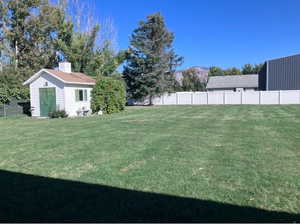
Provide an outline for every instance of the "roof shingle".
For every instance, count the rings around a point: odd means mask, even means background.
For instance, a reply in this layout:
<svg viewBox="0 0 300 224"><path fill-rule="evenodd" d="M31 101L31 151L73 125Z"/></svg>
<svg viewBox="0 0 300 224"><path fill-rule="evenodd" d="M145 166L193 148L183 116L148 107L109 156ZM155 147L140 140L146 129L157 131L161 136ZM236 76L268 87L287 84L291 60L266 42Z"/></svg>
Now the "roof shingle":
<svg viewBox="0 0 300 224"><path fill-rule="evenodd" d="M216 76L210 77L207 85L207 89L217 89L236 88L258 88L258 75L256 74L251 74L249 75L234 75Z"/></svg>
<svg viewBox="0 0 300 224"><path fill-rule="evenodd" d="M44 69L48 72L52 74L60 79L61 79L66 82L74 83L78 83L94 84L96 81L92 78L82 73L72 72L73 73L68 73L54 70L50 69Z"/></svg>

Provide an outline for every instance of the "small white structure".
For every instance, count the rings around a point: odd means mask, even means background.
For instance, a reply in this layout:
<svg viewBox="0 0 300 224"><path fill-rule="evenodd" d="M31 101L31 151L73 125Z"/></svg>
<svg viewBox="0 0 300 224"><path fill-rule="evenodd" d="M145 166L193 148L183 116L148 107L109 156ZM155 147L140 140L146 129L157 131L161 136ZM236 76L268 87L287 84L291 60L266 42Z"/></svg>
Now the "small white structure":
<svg viewBox="0 0 300 224"><path fill-rule="evenodd" d="M63 62L59 64L59 70L43 69L41 70L24 82L23 85L30 85L30 98L32 110L32 117L48 117L49 112L57 110L65 110L69 116L77 116L92 112L90 104L91 98L91 90L95 84L95 80L85 74L79 73L75 73L71 71L71 63Z"/></svg>

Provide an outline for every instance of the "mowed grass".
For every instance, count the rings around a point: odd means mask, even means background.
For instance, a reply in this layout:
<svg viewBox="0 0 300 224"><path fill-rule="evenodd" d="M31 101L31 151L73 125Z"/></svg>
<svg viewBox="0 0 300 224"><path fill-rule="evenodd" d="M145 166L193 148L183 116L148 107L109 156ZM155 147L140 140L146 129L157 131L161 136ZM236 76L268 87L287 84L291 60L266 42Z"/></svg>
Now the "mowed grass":
<svg viewBox="0 0 300 224"><path fill-rule="evenodd" d="M300 106L295 105L287 106L198 106L128 107L125 112L100 117L65 119L0 118L0 169L20 173L87 183L145 192L151 192L241 206L248 206L271 211L300 214Z"/></svg>

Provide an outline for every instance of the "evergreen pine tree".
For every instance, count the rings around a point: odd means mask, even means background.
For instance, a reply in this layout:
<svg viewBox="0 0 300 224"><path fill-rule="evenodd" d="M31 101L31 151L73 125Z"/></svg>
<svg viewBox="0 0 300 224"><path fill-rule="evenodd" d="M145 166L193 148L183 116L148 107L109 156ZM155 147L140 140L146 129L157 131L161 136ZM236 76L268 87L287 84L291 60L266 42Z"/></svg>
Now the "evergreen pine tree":
<svg viewBox="0 0 300 224"><path fill-rule="evenodd" d="M172 45L174 38L174 34L167 30L164 20L160 13L156 13L147 17L147 21L141 21L138 28L134 30L131 38L129 50L126 57L127 63L124 69L123 76L127 85L127 90L130 97L137 100L143 100L148 97L150 106L152 103L153 97L161 95L165 92L169 91L171 86L174 86L175 77L174 76L176 67L182 63L183 59L182 57L178 57L175 53Z"/></svg>

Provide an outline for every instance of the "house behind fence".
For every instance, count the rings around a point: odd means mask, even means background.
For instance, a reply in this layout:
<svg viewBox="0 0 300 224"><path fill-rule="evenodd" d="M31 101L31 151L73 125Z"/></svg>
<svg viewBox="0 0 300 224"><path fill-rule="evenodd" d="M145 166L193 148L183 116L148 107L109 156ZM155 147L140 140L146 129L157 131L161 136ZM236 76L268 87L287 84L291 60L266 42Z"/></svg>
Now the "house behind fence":
<svg viewBox="0 0 300 224"><path fill-rule="evenodd" d="M258 75L256 74L249 74L247 75L232 75L214 76L210 77L206 87L207 91L230 91L234 92L239 91L237 92L244 91L254 91L258 90Z"/></svg>

